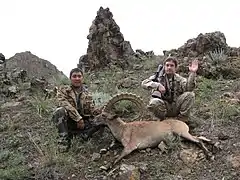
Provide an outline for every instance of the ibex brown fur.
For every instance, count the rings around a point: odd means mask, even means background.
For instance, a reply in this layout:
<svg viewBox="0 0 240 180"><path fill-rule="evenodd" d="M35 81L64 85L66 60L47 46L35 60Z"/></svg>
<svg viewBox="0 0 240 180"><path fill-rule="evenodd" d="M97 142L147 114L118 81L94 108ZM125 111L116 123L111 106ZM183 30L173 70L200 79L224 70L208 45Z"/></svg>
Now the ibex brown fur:
<svg viewBox="0 0 240 180"><path fill-rule="evenodd" d="M201 147L208 156L210 155L210 151L205 147L200 138L193 136L189 133L189 128L187 124L181 121L174 119L170 119L162 121L154 121L149 120L141 121L125 122L120 118L113 114L108 111L111 106L116 102L113 98L106 106L102 113L95 117L94 121L96 125L105 125L109 127L114 137L120 142L121 142L124 148L120 156L115 160L114 164L120 161L124 157L129 154L133 151L137 149L144 149L150 147L155 147L163 141L163 142L170 138L169 136L177 135L181 137L197 144ZM211 141L205 138L204 137L202 140ZM135 95L130 94L131 98ZM120 97L116 98L119 101ZM127 96L125 93L125 100Z"/></svg>

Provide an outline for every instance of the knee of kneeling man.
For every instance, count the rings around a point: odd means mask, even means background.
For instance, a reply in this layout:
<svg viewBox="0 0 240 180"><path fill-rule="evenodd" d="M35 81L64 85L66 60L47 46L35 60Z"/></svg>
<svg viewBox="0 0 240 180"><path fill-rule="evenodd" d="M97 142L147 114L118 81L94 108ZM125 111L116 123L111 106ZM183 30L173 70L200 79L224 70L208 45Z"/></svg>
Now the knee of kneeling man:
<svg viewBox="0 0 240 180"><path fill-rule="evenodd" d="M58 107L54 112L53 114L56 115L60 116L64 116L66 113L66 109L63 107Z"/></svg>
<svg viewBox="0 0 240 180"><path fill-rule="evenodd" d="M156 105L156 106L160 105L164 105L164 101L158 98L152 98L149 104L150 105Z"/></svg>

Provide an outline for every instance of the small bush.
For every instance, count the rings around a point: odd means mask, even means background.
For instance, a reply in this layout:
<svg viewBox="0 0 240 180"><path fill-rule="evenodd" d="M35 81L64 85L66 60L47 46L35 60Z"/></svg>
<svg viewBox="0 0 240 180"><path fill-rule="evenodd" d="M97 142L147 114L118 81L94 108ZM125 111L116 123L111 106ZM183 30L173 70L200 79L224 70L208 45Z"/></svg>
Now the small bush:
<svg viewBox="0 0 240 180"><path fill-rule="evenodd" d="M211 59L212 64L215 65L216 65L226 62L226 61L228 57L225 53L225 51L223 49L219 48L220 49L216 49L214 50L209 52L206 56L210 61Z"/></svg>

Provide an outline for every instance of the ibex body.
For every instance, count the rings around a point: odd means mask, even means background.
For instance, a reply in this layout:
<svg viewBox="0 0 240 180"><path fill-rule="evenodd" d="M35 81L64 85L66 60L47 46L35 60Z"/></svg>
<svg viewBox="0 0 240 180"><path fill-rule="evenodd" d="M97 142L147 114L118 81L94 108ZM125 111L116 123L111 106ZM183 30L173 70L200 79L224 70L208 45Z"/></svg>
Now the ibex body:
<svg viewBox="0 0 240 180"><path fill-rule="evenodd" d="M203 149L207 156L211 155L208 150L204 145L201 140L211 141L205 138L200 138L193 136L189 133L189 128L187 124L181 121L174 119L170 119L162 121L145 120L129 122L124 122L123 120L112 113L109 112L110 108L112 108L113 104L123 99L132 101L136 104L141 108L143 107L142 104L143 104L138 97L132 94L122 94L114 97L108 102L101 114L95 117L94 124L99 125L105 125L109 127L114 137L120 142L121 142L124 148L120 156L115 160L114 164L121 160L124 157L129 154L133 151L137 149L144 149L150 147L155 147L163 141L164 142L168 141L172 136L177 135L181 137L197 144Z"/></svg>
<svg viewBox="0 0 240 180"><path fill-rule="evenodd" d="M100 125L104 124L109 127L114 137L120 142L121 142L124 148L121 154L115 162L116 164L120 160L125 156L129 154L133 151L137 149L144 149L150 147L155 147L163 141L164 142L168 141L172 137L176 135L193 142L198 144L204 151L208 155L210 155L208 150L201 141L200 138L193 136L189 133L189 128L186 123L178 120L170 119L162 121L148 121L150 120L142 121L135 121L127 123L120 119L120 118L110 114L106 112L102 112L102 114L98 115L95 120L95 124ZM211 140L205 139L201 139L203 140L209 141Z"/></svg>

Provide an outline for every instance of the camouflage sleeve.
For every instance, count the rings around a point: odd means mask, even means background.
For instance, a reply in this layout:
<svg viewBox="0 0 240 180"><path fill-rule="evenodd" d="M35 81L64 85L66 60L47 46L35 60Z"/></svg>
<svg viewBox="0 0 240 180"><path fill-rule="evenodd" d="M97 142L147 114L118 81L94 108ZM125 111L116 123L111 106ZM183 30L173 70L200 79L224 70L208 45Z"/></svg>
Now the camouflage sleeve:
<svg viewBox="0 0 240 180"><path fill-rule="evenodd" d="M70 117L72 119L77 122L81 120L82 118L81 116L78 112L76 108L71 105L71 103L69 103L66 92L62 89L60 88L58 92L57 93L57 99L60 106L65 108L67 110Z"/></svg>
<svg viewBox="0 0 240 180"><path fill-rule="evenodd" d="M192 71L189 75L189 77L187 79L183 77L181 77L181 86L184 91L193 91L196 85L196 79L195 81L196 73L192 73Z"/></svg>
<svg viewBox="0 0 240 180"><path fill-rule="evenodd" d="M158 82L151 81L154 79L154 75L152 76L151 76L148 78L142 81L141 86L145 89L152 89L156 88L161 84Z"/></svg>
<svg viewBox="0 0 240 180"><path fill-rule="evenodd" d="M187 81L187 90L189 91L193 91L196 86L196 73L193 73L191 71Z"/></svg>
<svg viewBox="0 0 240 180"><path fill-rule="evenodd" d="M94 99L92 94L88 92L88 96L87 94L88 98L86 99L88 99L86 103L87 111L89 111L88 115L89 114L95 116L101 113L103 108L103 106L99 107L97 107Z"/></svg>
<svg viewBox="0 0 240 180"><path fill-rule="evenodd" d="M98 110L97 109L95 105L95 102L91 93L89 92L85 92L86 94L85 105L84 110L84 114L94 115L96 113L94 112Z"/></svg>

